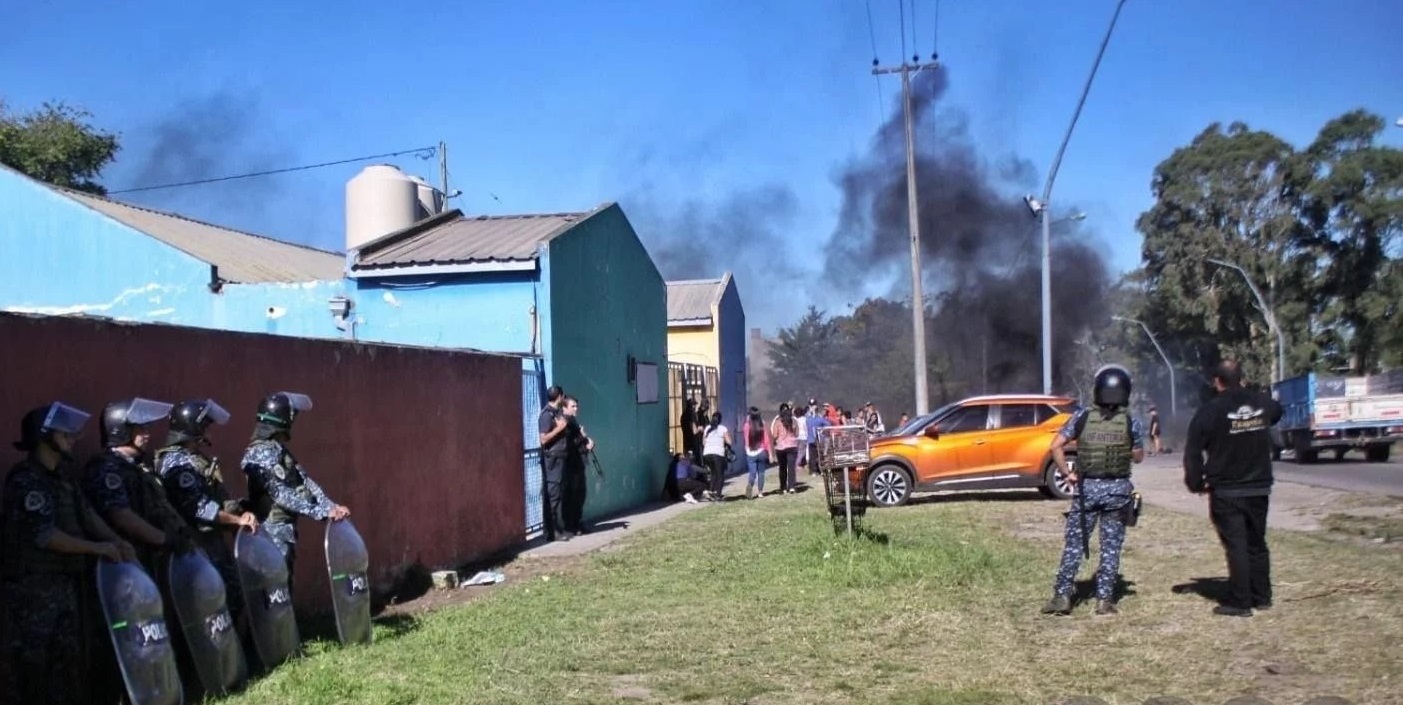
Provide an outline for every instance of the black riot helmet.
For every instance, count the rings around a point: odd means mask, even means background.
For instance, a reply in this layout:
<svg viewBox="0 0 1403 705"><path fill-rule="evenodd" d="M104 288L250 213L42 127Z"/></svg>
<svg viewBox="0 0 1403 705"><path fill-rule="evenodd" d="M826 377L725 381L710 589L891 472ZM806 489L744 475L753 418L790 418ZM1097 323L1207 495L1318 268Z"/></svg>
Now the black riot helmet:
<svg viewBox="0 0 1403 705"><path fill-rule="evenodd" d="M1132 386L1130 374L1125 368L1118 365L1107 365L1098 370L1095 377L1093 399L1096 405L1106 407L1123 407L1129 405Z"/></svg>
<svg viewBox="0 0 1403 705"><path fill-rule="evenodd" d="M73 435L79 434L90 417L88 413L59 402L54 402L48 405L30 410L22 417L20 427L20 440L12 443L16 449L27 453L42 445L48 445L56 450L63 451L53 445L53 434L57 432Z"/></svg>
<svg viewBox="0 0 1403 705"><path fill-rule="evenodd" d="M135 429L166 418L172 408L170 404L137 397L113 402L105 406L99 422L102 443L104 448L114 448L131 445L135 436Z"/></svg>
<svg viewBox="0 0 1403 705"><path fill-rule="evenodd" d="M312 409L311 398L304 394L288 392L278 392L269 395L260 402L257 411L257 424L268 426L281 431L289 431L297 414Z"/></svg>
<svg viewBox="0 0 1403 705"><path fill-rule="evenodd" d="M209 424L226 424L230 418L229 412L211 399L184 401L174 406L169 414L169 434L167 442L169 444L203 440Z"/></svg>

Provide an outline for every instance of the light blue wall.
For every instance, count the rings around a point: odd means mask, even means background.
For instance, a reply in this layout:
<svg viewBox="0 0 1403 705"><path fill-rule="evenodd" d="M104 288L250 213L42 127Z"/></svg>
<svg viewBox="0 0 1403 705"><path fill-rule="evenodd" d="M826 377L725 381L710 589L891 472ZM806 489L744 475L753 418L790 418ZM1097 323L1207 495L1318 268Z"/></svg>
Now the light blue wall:
<svg viewBox="0 0 1403 705"><path fill-rule="evenodd" d="M537 285L534 271L419 277L400 276L357 280L350 298L354 299L357 324L356 334L359 340L437 347L464 348L513 353L533 353L541 350L534 341L533 308L537 308Z"/></svg>
<svg viewBox="0 0 1403 705"><path fill-rule="evenodd" d="M0 309L54 315L75 314L218 329L311 337L335 337L340 335L328 310L327 300L345 289L340 281L297 284L226 284L219 294L209 291L210 265L9 170L0 169L0 253Z"/></svg>
<svg viewBox="0 0 1403 705"><path fill-rule="evenodd" d="M718 343L720 386L719 401L723 413L727 419L742 419L749 406L746 376L746 356L747 334L744 310L735 280L731 277L718 305ZM762 410L767 419L773 410Z"/></svg>

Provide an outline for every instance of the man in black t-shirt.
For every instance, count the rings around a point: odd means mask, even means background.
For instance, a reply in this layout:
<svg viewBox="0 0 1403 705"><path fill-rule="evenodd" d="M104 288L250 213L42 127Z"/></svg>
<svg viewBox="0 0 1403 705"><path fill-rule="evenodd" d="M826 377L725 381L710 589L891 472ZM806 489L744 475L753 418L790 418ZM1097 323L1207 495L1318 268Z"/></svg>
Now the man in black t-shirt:
<svg viewBox="0 0 1403 705"><path fill-rule="evenodd" d="M543 482L542 489L544 527L543 532L548 541L568 541L570 537L566 532L562 514L563 486L568 449L566 435L567 423L561 407L565 394L559 385L550 387L547 391L548 402L539 414L538 427L540 438Z"/></svg>

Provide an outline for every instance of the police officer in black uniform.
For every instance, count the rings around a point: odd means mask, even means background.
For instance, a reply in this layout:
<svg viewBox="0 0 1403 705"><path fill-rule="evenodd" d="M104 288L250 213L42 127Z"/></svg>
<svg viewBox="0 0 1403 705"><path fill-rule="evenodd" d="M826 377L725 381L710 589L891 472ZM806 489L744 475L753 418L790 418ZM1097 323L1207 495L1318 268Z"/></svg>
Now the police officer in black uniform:
<svg viewBox="0 0 1403 705"><path fill-rule="evenodd" d="M196 529L196 542L204 551L224 580L231 617L238 623L243 607L236 562L227 539L229 532L243 528L253 531L258 529L258 519L241 501L232 499L226 489L217 459L205 454L204 447L209 445L207 430L211 424L226 425L231 415L213 399L186 400L174 406L169 415L169 430L166 445L155 453L156 472L162 480L169 500L184 521Z"/></svg>
<svg viewBox="0 0 1403 705"><path fill-rule="evenodd" d="M110 403L104 409L99 423L104 451L89 462L85 472L85 492L99 515L136 546L139 560L158 585L163 584L164 560L172 549L182 553L193 548L193 533L170 504L160 480L144 462L152 424L165 418L172 408L170 404L139 398L133 398Z"/></svg>
<svg viewBox="0 0 1403 705"><path fill-rule="evenodd" d="M1241 369L1235 360L1222 361L1212 375L1219 396L1201 407L1189 425L1184 454L1185 484L1192 493L1210 493L1210 516L1226 552L1231 595L1213 611L1222 616L1251 617L1253 609L1264 610L1272 608L1269 550L1266 541L1266 525L1273 477L1271 428L1282 418L1281 405L1265 393L1243 389Z"/></svg>
<svg viewBox="0 0 1403 705"><path fill-rule="evenodd" d="M566 435L566 458L562 491L562 516L566 533L579 536L591 532L583 523L583 515L587 494L587 466L594 448L594 441L587 434L578 418L579 404L576 398L565 395L562 413L567 422Z"/></svg>
<svg viewBox="0 0 1403 705"><path fill-rule="evenodd" d="M1094 386L1094 409L1079 409L1056 436L1051 447L1054 462L1069 481L1077 485L1077 493L1066 519L1064 551L1054 584L1054 597L1041 611L1046 614L1070 614L1074 582L1091 529L1100 524L1099 564L1095 579L1096 615L1116 614L1113 598L1129 511L1133 511L1134 491L1130 478L1132 465L1144 459L1143 435L1139 422L1128 413L1131 389L1131 376L1122 366L1108 365L1097 371ZM1077 441L1077 469L1068 467L1064 447L1071 441Z"/></svg>
<svg viewBox="0 0 1403 705"><path fill-rule="evenodd" d="M542 476L543 532L547 541L569 541L571 536L566 527L563 512L565 466L568 453L567 420L563 412L565 394L560 386L552 386L547 391L547 403L542 409L538 417L538 429L541 447Z"/></svg>
<svg viewBox="0 0 1403 705"><path fill-rule="evenodd" d="M0 608L3 612L7 679L0 686L0 702L70 705L87 702L90 680L84 645L85 634L82 598L89 571L86 556L98 556L113 562L136 559L135 550L100 519L74 484L67 479L73 446L90 416L85 412L57 402L30 411L21 420L21 440L13 444L28 456L9 471L3 494L3 548L0 552Z"/></svg>
<svg viewBox="0 0 1403 705"><path fill-rule="evenodd" d="M278 547L287 562L290 587L294 568L298 517L305 516L319 521L328 520L336 521L349 517L349 509L330 500L320 486L306 472L287 447L296 415L312 409L311 398L301 393L279 392L268 395L259 404L252 439L242 459L242 467L247 477L251 503L263 529Z"/></svg>

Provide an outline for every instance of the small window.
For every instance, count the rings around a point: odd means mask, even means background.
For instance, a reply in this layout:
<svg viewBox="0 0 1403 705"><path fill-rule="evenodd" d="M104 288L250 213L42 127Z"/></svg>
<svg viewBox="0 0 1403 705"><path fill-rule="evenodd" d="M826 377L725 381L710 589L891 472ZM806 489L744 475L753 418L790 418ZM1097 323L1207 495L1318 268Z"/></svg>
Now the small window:
<svg viewBox="0 0 1403 705"><path fill-rule="evenodd" d="M1045 409L1046 405L1024 404L1008 404L1002 405L1000 417L1000 428L1004 429L1025 428L1034 426L1038 424L1038 410L1039 406Z"/></svg>
<svg viewBox="0 0 1403 705"><path fill-rule="evenodd" d="M636 383L636 404L653 404L659 402L659 377L657 364L644 362L634 362L634 372Z"/></svg>
<svg viewBox="0 0 1403 705"><path fill-rule="evenodd" d="M987 426L989 407L981 405L963 408L950 414L938 424L939 431L944 434L986 430Z"/></svg>

